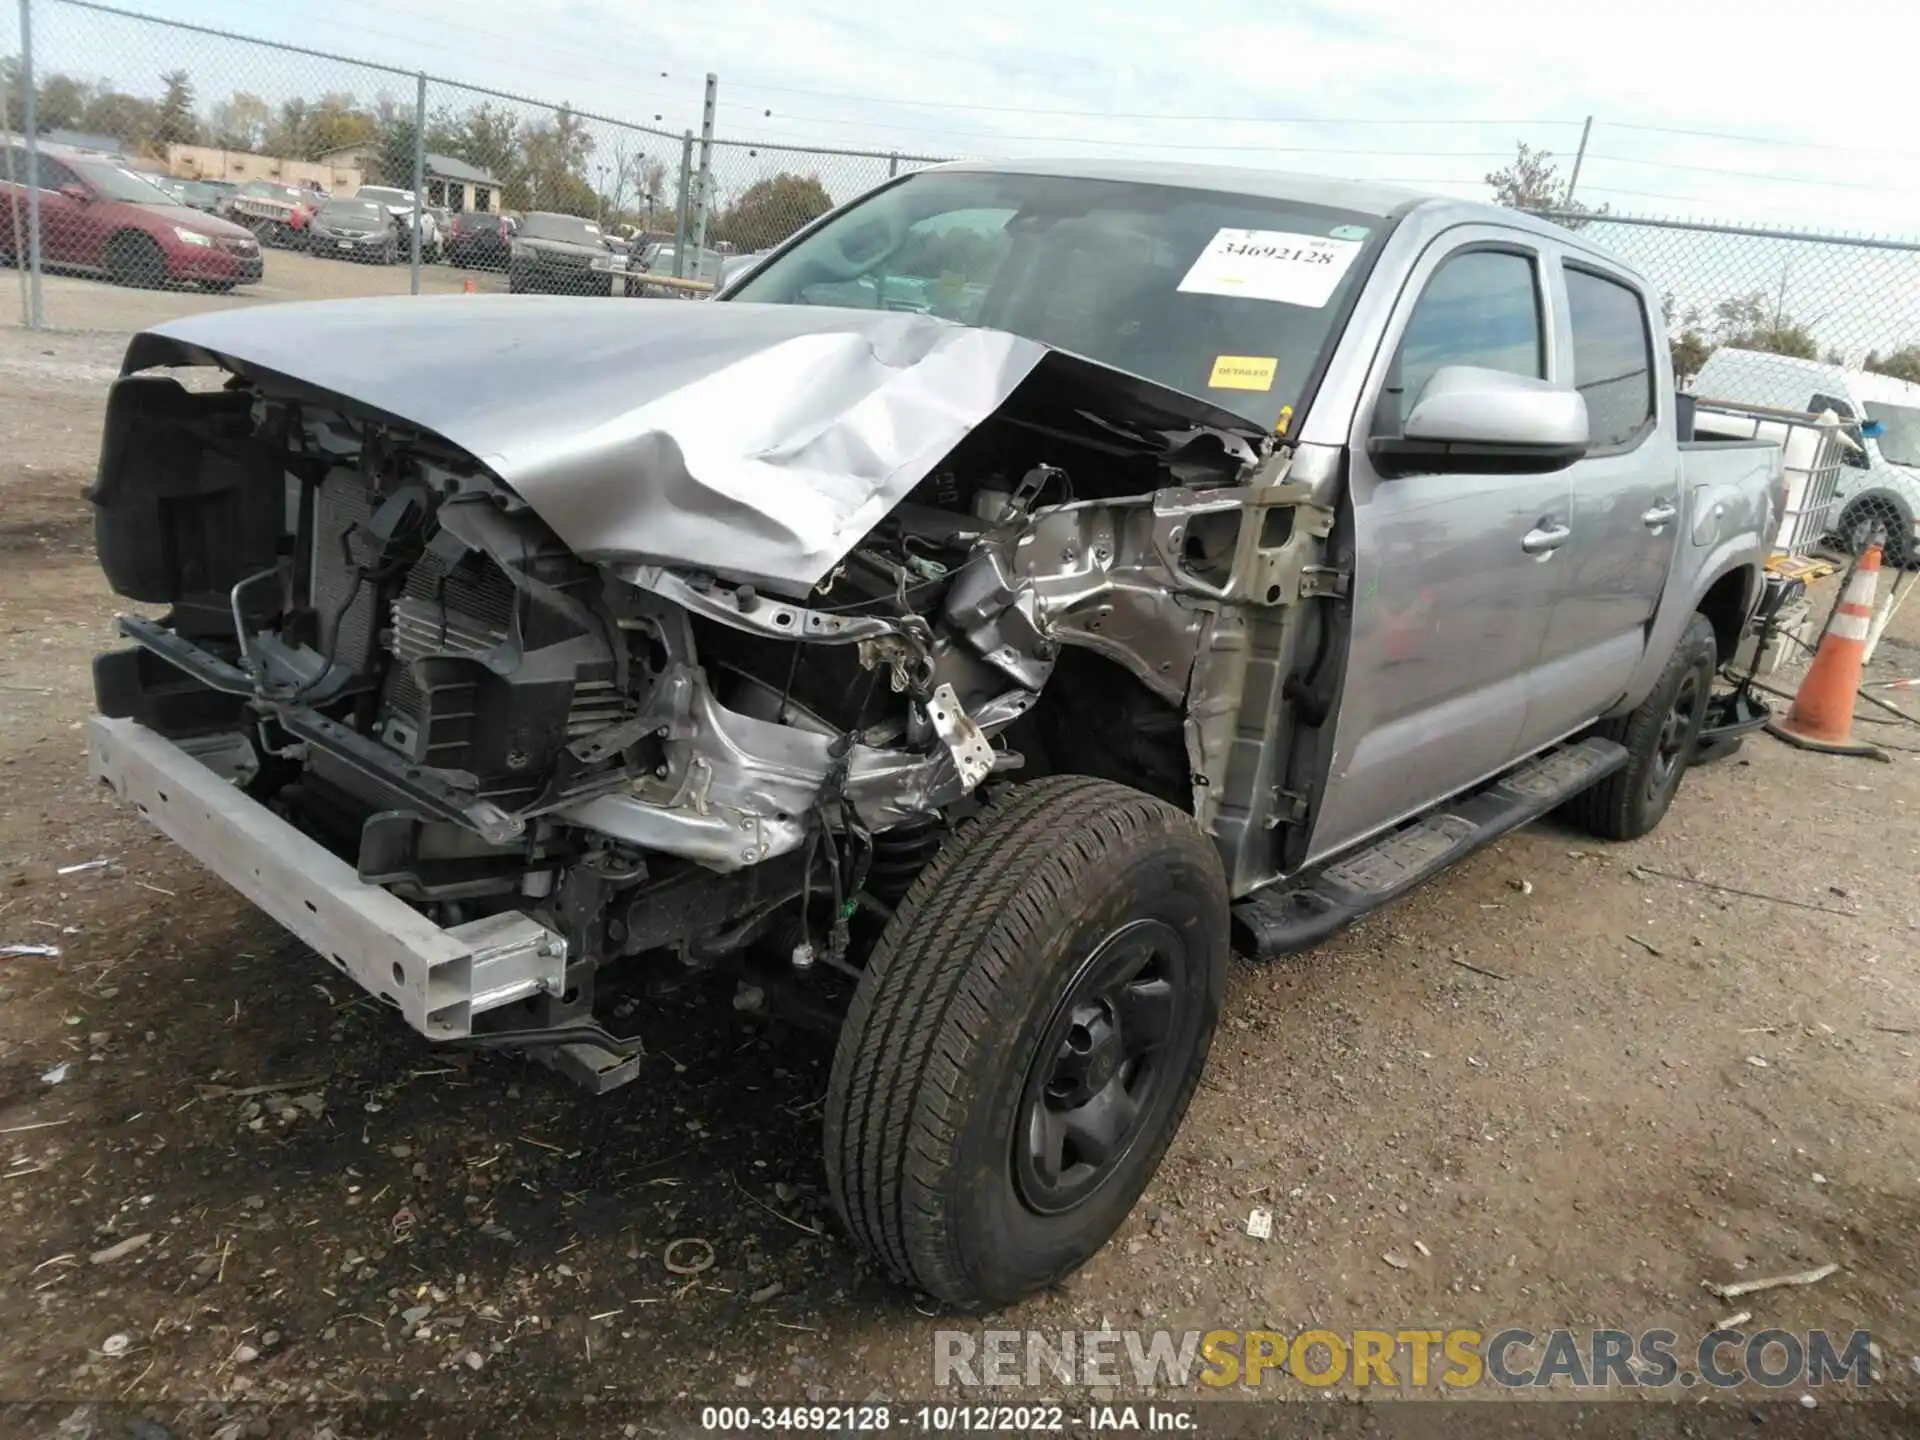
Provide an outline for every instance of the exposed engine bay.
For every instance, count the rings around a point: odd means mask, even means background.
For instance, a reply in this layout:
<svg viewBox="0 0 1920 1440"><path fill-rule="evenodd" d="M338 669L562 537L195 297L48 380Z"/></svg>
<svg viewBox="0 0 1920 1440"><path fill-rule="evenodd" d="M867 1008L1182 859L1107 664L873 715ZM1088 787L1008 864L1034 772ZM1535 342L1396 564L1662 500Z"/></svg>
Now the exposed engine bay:
<svg viewBox="0 0 1920 1440"><path fill-rule="evenodd" d="M166 353L224 367L225 388L190 390L168 374L129 373L114 388L95 500L99 555L117 592L170 612L121 624L135 645L96 662L102 713L136 720L226 773L257 802L444 929L524 916L565 943L565 998L545 984L541 1018L508 1031L538 1042L590 1017L595 966L652 951L695 965L757 949L790 968L856 974L864 946L983 784L1000 775L1075 772L1123 780L1201 816L1243 888L1272 876L1287 815L1222 806L1230 766L1271 772L1256 793L1285 792L1282 685L1311 658L1297 601L1314 594L1332 514L1313 505L1273 439L1167 412L1169 393L1086 404L1084 374L1016 384L808 586L744 579L719 529L705 565L636 552L586 555L493 466L445 435L354 398L222 355ZM501 996L472 996L473 1033L500 1019Z"/></svg>

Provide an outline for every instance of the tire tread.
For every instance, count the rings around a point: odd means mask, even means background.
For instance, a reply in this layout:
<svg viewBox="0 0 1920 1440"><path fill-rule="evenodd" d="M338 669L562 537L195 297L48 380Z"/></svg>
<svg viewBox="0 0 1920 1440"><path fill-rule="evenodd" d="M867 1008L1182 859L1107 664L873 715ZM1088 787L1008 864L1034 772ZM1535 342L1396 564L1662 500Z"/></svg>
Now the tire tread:
<svg viewBox="0 0 1920 1440"><path fill-rule="evenodd" d="M825 1112L824 1139L830 1193L852 1237L898 1279L957 1304L982 1300L946 1225L945 1183L955 1169L970 1076L994 1041L994 1016L1009 1013L1014 995L1031 977L1035 951L1052 917L1075 893L1077 880L1103 857L1142 843L1186 842L1212 851L1192 817L1129 787L1081 776L1058 776L1011 788L962 825L915 880L875 949L841 1030Z"/></svg>

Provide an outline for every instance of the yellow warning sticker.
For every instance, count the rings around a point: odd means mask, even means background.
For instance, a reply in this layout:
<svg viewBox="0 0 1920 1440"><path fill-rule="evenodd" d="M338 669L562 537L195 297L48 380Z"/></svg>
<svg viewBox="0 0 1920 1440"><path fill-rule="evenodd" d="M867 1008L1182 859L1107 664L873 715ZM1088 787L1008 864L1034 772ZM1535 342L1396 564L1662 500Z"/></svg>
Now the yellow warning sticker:
<svg viewBox="0 0 1920 1440"><path fill-rule="evenodd" d="M1269 392L1276 375L1278 362L1276 357L1239 356L1221 355L1216 358L1208 383L1210 388Z"/></svg>

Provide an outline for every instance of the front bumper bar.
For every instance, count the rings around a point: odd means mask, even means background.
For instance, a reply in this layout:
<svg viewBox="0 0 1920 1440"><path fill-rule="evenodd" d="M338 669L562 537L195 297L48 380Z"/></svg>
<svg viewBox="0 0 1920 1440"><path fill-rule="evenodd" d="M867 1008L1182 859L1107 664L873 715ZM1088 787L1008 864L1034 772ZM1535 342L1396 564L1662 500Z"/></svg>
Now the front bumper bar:
<svg viewBox="0 0 1920 1440"><path fill-rule="evenodd" d="M412 1027L431 1040L446 1041L470 1035L474 1016L544 991L561 994L567 960L566 940L523 913L508 912L444 929L386 890L360 879L355 869L248 796L168 739L134 721L93 715L86 722L91 772L189 853L370 993L399 1009Z"/></svg>

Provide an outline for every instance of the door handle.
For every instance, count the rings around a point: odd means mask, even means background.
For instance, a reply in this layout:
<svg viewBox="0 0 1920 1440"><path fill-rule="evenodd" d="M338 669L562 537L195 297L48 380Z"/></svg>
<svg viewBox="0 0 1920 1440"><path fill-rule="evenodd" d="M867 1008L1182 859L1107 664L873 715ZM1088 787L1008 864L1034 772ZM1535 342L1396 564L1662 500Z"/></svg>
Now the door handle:
<svg viewBox="0 0 1920 1440"><path fill-rule="evenodd" d="M1648 528L1657 532L1677 517L1678 511L1676 506L1668 501L1662 500L1642 514L1642 521Z"/></svg>
<svg viewBox="0 0 1920 1440"><path fill-rule="evenodd" d="M1528 554L1544 557L1556 551L1569 539L1572 533L1570 527L1563 525L1543 525L1527 533L1522 541L1522 548Z"/></svg>

